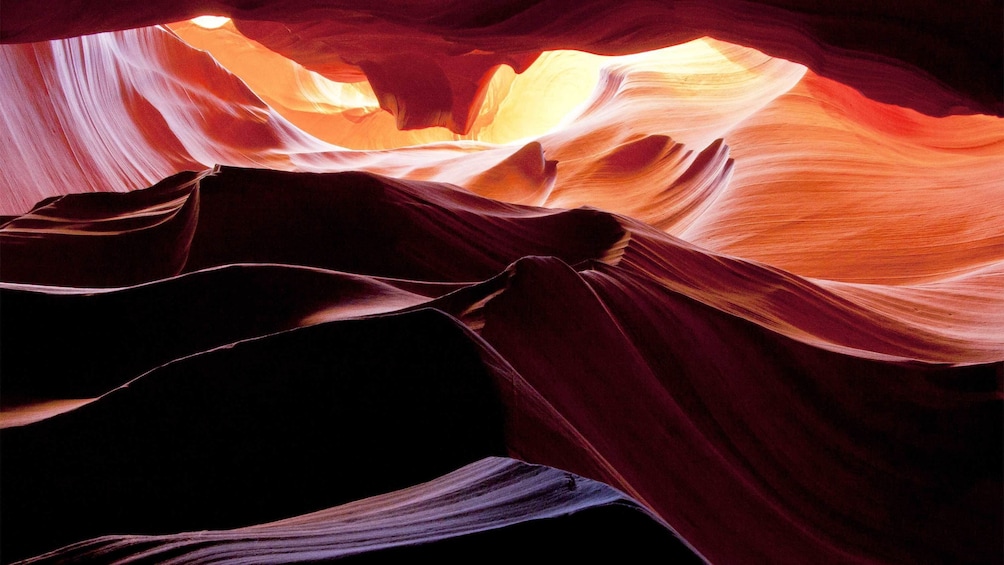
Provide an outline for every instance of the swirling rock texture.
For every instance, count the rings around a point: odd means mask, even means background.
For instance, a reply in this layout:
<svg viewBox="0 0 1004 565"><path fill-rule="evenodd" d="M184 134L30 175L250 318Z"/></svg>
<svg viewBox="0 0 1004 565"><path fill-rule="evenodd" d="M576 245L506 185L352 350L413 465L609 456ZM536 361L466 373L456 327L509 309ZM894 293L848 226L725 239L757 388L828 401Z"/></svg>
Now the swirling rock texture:
<svg viewBox="0 0 1004 565"><path fill-rule="evenodd" d="M8 0L0 4L0 137L0 562L249 562L451 560L584 560L733 563L992 563L1004 561L1004 192L1001 3L905 3L593 1L463 2L110 2Z"/></svg>
<svg viewBox="0 0 1004 565"><path fill-rule="evenodd" d="M226 531L184 533L161 536L108 536L71 546L27 561L31 563L63 562L101 554L123 560L136 559L173 563L210 561L216 563L245 563L249 554L261 561L310 561L346 559L352 562L375 562L418 559L454 560L492 546L492 559L523 559L531 546L535 557L645 560L657 555L682 563L702 563L698 558L646 509L605 484L554 469L491 456L423 484L301 516L262 525ZM395 523L393 536L387 536L388 524Z"/></svg>

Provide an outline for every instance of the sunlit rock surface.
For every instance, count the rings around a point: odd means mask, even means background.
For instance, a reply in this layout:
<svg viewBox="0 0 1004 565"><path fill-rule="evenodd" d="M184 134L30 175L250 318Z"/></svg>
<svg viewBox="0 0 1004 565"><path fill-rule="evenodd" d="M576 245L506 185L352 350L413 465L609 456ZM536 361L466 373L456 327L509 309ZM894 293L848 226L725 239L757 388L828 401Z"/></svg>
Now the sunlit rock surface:
<svg viewBox="0 0 1004 565"><path fill-rule="evenodd" d="M330 149L281 119L238 79L222 70L209 55L196 51L160 27L89 36L60 41L2 46L1 70L4 93L4 157L10 161L3 171L3 212L24 211L44 197L85 191L126 190L147 186L180 170L205 168L205 163L219 162L289 169L298 152L315 152Z"/></svg>
<svg viewBox="0 0 1004 565"><path fill-rule="evenodd" d="M991 204L1004 196L1004 122L990 116L958 116L936 119L907 109L871 102L850 88L809 73L798 85L733 130L727 137L737 166L726 195L701 221L683 234L690 241L731 254L759 260L809 276L858 282L896 284L927 281L986 267L1004 260L1004 210Z"/></svg>
<svg viewBox="0 0 1004 565"><path fill-rule="evenodd" d="M1001 113L1002 45L999 2L972 2L950 8L937 1L880 3L857 0L837 8L815 0L778 0L693 3L669 0L632 2L544 0L476 5L438 0L384 2L293 0L266 3L220 2L149 2L139 5L121 0L103 4L101 11L80 0L47 2L45 17L38 17L39 4L26 0L10 0L2 5L0 32L5 42L29 42L179 21L207 14L234 17L238 29L263 45L331 78L357 76L360 69L375 78L382 105L396 113L399 125L414 126L442 125L465 132L494 67L511 63L518 71L542 51L566 48L614 55L653 49L707 36L760 48L769 54L809 64L829 77L844 81L882 101L899 103L937 114L979 111Z"/></svg>
<svg viewBox="0 0 1004 565"><path fill-rule="evenodd" d="M1001 118L999 5L972 2L949 13L935 3L823 6L808 3L544 2L521 3L269 3L257 7L154 2L98 9L73 2L0 4L0 138L0 469L1 561L152 561L354 559L593 559L734 563L989 563L1004 560L1004 390L1004 122Z"/></svg>

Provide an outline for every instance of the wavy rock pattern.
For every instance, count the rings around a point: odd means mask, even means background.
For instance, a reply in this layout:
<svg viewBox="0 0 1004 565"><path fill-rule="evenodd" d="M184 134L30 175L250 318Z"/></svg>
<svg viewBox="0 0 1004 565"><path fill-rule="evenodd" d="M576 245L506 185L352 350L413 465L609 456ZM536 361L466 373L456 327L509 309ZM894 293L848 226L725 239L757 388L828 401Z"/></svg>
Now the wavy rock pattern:
<svg viewBox="0 0 1004 565"><path fill-rule="evenodd" d="M3 389L16 410L6 420L3 447L5 500L7 554L25 556L125 528L148 534L247 526L364 495L328 486L360 484L323 472L325 485L283 475L264 462L285 461L284 474L319 464L285 452L284 443L359 425L368 431L346 440L346 456L390 481L431 479L392 471L391 457L406 457L410 469L463 464L469 450L492 449L610 483L657 513L704 558L716 563L762 559L776 562L913 561L922 556L971 561L991 560L999 549L1000 445L1000 333L982 331L978 302L954 341L895 311L942 294L887 293L901 302L879 306L858 285L823 285L770 267L702 250L630 218L592 210L559 211L497 203L449 186L352 173L321 175L226 169L195 179L201 205L191 242L178 242L191 274L105 290L40 286L38 281L4 284L5 340L19 353L4 357ZM154 494L141 489L183 472L165 460L166 433L173 461L212 458L212 477L186 471L185 496ZM173 193L170 182L146 191L62 199L65 205L91 210L99 198L123 203L106 209L115 218L140 195ZM97 520L85 492L121 498L117 512ZM75 238L92 245L90 231L45 233L23 244L42 250L56 239ZM453 443L420 456L402 447L420 436ZM966 281L991 301L990 311L1001 311L993 277ZM258 470L241 472L242 438L255 438ZM269 502L245 494L260 472L271 475ZM104 319L99 334L80 338L74 320ZM66 342L67 357L43 357L53 338ZM476 396L477 416L454 415L453 398L470 409ZM279 425L263 414L285 414L296 406L300 415ZM230 510L219 512L190 512L195 500ZM440 430L468 417L463 438ZM458 382L474 373L485 388L469 391ZM305 552L315 538L303 532L291 543ZM101 444L134 462L113 463ZM177 409L187 414L185 428L170 424ZM233 489L204 491L227 476ZM76 461L69 467L47 462L69 455ZM116 255L148 256L139 246ZM174 186L192 187L183 174ZM135 486L124 476L147 477ZM366 408L379 397L379 413Z"/></svg>
<svg viewBox="0 0 1004 565"><path fill-rule="evenodd" d="M667 213L667 201L682 200L687 207L697 204L687 192L713 193L723 185L725 148L720 148L708 171L688 171L696 148L705 148L739 122L794 86L805 69L731 44L701 41L608 65L592 97L569 124L514 153L513 147L463 143L418 146L388 151L346 151L302 133L273 110L244 85L205 54L187 47L163 28L146 28L69 40L0 48L19 72L4 76L2 86L17 102L6 125L9 138L28 141L5 145L5 156L19 164L4 173L3 213L21 213L44 197L80 192L140 188L182 170L220 164L306 171L367 170L386 175L459 184L481 194L513 202L561 206L598 205L653 221ZM608 199L605 186L616 176L618 185L641 193L656 185L683 195ZM536 104L532 88L512 90L499 104ZM105 107L105 118L96 121L87 114L86 107ZM501 127L508 119L500 107L491 125ZM74 58L99 61L85 70L74 65ZM51 124L48 133L30 134L39 122ZM651 153L659 142L666 145L667 159ZM544 78L566 68L553 60L555 69L539 71ZM357 142L338 134L330 138L354 146ZM645 115L664 115L665 121L653 124ZM560 161L561 167L549 169L543 161ZM686 150L667 136L694 147ZM57 67L39 64L53 58ZM108 143L121 137L129 143ZM58 155L57 167L47 165ZM231 85L232 91L211 85ZM636 146L641 137L653 138Z"/></svg>
<svg viewBox="0 0 1004 565"><path fill-rule="evenodd" d="M557 470L498 457L483 459L424 484L273 523L227 531L182 533L168 536L108 536L64 548L24 563L40 563L85 560L98 556L110 562L127 562L138 558L166 563L209 561L218 563L245 562L247 554L264 561L331 560L350 557L375 561L422 558L441 559L475 558L486 547L493 547L493 558L520 559L532 550L534 557L574 557L646 559L653 555L669 556L681 563L703 562L678 540L646 509L607 485Z"/></svg>
<svg viewBox="0 0 1004 565"><path fill-rule="evenodd" d="M682 43L705 35L758 48L772 55L805 63L828 76L848 83L878 99L941 115L963 111L1001 113L1002 45L999 2L974 2L949 10L936 1L876 4L859 0L837 9L821 1L733 1L710 4L672 1L632 2L545 0L473 6L458 2L387 2L377 6L355 0L334 2L310 0L261 4L237 2L150 2L139 6L117 0L98 13L79 0L63 0L52 4L46 18L38 18L36 4L23 0L4 2L0 32L6 42L31 42L184 20L207 13L234 17L239 31L273 50L333 78L357 75L361 69L375 82L382 106L397 113L398 123L408 126L442 125L466 132L476 100L483 94L492 68L505 63L522 70L540 52L561 48L612 54L636 52ZM422 56L398 57L402 40Z"/></svg>
<svg viewBox="0 0 1004 565"><path fill-rule="evenodd" d="M813 2L586 2L421 3L109 4L101 10L70 0L40 6L15 0L0 5L1 46L0 307L0 561L259 561L533 558L745 563L989 563L1004 560L1004 436L1004 216L1004 123L1001 119L999 3L971 3L947 13L938 3L824 6ZM208 10L235 18L212 31L181 21Z"/></svg>
<svg viewBox="0 0 1004 565"><path fill-rule="evenodd" d="M176 172L218 163L291 168L295 153L333 149L284 122L239 80L222 70L210 56L195 50L160 28L144 29L76 38L63 41L3 46L0 80L7 103L3 107L5 156L10 160L3 173L3 212L23 211L42 198L85 191L126 190L148 186Z"/></svg>
<svg viewBox="0 0 1004 565"><path fill-rule="evenodd" d="M960 116L936 119L899 107L876 104L843 85L809 74L793 89L735 128L727 138L738 165L727 194L700 222L681 235L690 241L730 254L756 259L808 276L866 283L902 284L928 281L998 264L1004 259L1004 212L987 204L1004 196L1004 124L989 116ZM796 250L790 243L796 238L800 244Z"/></svg>

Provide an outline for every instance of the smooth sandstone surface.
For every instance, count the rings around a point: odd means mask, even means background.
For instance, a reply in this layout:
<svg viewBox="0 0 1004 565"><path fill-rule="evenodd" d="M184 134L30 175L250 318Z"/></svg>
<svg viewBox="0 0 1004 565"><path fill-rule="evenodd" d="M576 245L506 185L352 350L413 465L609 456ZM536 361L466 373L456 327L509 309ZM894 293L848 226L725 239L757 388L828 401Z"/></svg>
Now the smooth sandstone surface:
<svg viewBox="0 0 1004 565"><path fill-rule="evenodd" d="M989 563L1004 560L1004 437L1004 144L1000 4L757 2L352 2L82 3L9 1L0 4L0 419L0 561L241 562L596 559L729 563Z"/></svg>

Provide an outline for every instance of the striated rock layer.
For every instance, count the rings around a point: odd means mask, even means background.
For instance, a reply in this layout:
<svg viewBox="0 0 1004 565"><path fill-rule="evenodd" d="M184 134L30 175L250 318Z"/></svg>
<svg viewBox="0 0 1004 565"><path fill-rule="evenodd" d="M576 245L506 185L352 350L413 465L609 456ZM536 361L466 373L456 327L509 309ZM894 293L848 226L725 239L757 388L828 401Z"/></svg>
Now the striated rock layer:
<svg viewBox="0 0 1004 565"><path fill-rule="evenodd" d="M24 557L117 532L158 535L191 530L243 528L420 482L488 454L506 454L612 484L652 510L709 562L857 562L989 561L999 554L1002 528L1001 393L1001 297L994 277L945 278L939 291L885 285L882 303L761 264L703 250L630 218L587 209L565 211L517 206L480 198L452 186L351 173L321 175L223 168L206 176L180 175L144 192L64 197L61 214L106 224L162 195L184 190L200 202L191 237L122 247L111 255L122 261L168 257L171 246L187 258L177 278L147 271L113 271L106 290L48 286L54 269L24 273L19 283L4 283L3 342L16 353L2 358L5 400L17 407L3 432L4 555ZM84 255L108 248L103 235L38 227L30 240L0 231L0 253L14 243L43 266L62 247ZM966 291L981 292L985 302L958 300L954 324L926 325L910 313ZM182 543L179 537L147 539L143 544ZM66 355L45 355L56 339ZM219 536L223 545L247 530ZM331 448L346 462L329 464ZM311 544L307 531L289 535ZM78 547L103 547L109 538Z"/></svg>
<svg viewBox="0 0 1004 565"><path fill-rule="evenodd" d="M0 3L0 342L0 561L264 561L437 559L672 560L717 563L988 563L1004 561L1004 230L1004 122L1001 118L1000 2L975 2L950 10L934 3L684 2L345 2L87 4L12 1ZM211 30L184 19L205 13L224 15Z"/></svg>
<svg viewBox="0 0 1004 565"><path fill-rule="evenodd" d="M252 4L237 2L186 2L110 3L97 10L81 1L61 0L49 3L45 18L37 17L38 4L22 0L4 2L0 32L4 42L31 42L173 22L209 13L233 17L240 32L265 46L331 78L358 77L361 70L373 84L382 107L392 112L402 127L442 125L460 132L468 131L493 69L505 63L520 71L543 51L565 48L615 55L650 50L705 36L752 46L772 55L804 63L824 75L850 84L876 99L907 105L928 113L1002 112L1001 3L987 0L949 7L937 2L846 3L837 8L819 1L733 1L712 3L541 0L472 6L462 2L386 2L376 6L353 0L322 2L307 0Z"/></svg>
<svg viewBox="0 0 1004 565"><path fill-rule="evenodd" d="M349 151L309 136L281 117L262 99L205 53L189 47L164 28L146 28L61 41L0 47L10 65L0 84L11 97L3 134L19 142L4 145L2 151L13 165L3 171L0 212L21 214L42 198L78 192L137 189L183 170L221 164L319 172L361 169L392 176L455 183L490 197L520 203L572 207L586 203L611 208L667 227L678 204L697 211L726 185L728 147L707 148L740 122L795 85L805 68L745 48L705 40L621 61L611 60L596 71L598 82L590 99L555 130L519 147L459 142L376 151ZM364 129L325 131L330 140L371 149L443 138L369 136ZM505 104L537 106L536 93L511 90L485 128L502 130L515 112L503 112ZM629 198L604 196L610 183L632 193ZM561 82L567 68L556 63L549 80ZM671 190L677 184L679 196L645 194L656 188ZM318 111L296 119L303 121L328 115ZM103 108L101 119L93 119L88 108ZM702 151L712 158L695 160L695 153Z"/></svg>
<svg viewBox="0 0 1004 565"><path fill-rule="evenodd" d="M606 485L558 470L495 457L483 459L431 481L402 490L263 525L226 531L181 533L168 536L107 536L54 551L24 563L43 563L98 559L110 563L125 563L138 558L165 563L208 561L216 563L245 563L249 555L263 562L290 562L347 559L351 562L383 562L402 559L478 559L490 553L492 559L561 558L647 559L657 555L682 563L702 563L701 559L677 539L648 510Z"/></svg>

